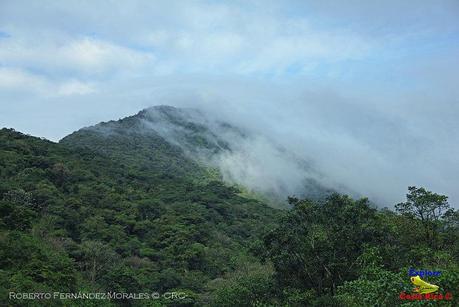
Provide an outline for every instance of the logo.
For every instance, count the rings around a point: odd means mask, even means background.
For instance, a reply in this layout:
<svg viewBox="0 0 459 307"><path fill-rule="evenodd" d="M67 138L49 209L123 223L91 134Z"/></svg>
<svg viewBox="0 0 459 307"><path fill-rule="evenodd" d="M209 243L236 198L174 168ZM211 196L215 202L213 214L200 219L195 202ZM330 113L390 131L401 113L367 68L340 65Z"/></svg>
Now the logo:
<svg viewBox="0 0 459 307"><path fill-rule="evenodd" d="M398 297L402 300L408 300L412 301L417 300L429 300L433 301L450 300L454 299L451 292L442 293L438 293L439 286L428 282L421 278L428 277L438 277L443 273L439 271L421 270L417 270L410 268L408 272L411 282L415 287L411 293L402 292Z"/></svg>
<svg viewBox="0 0 459 307"><path fill-rule="evenodd" d="M413 291L417 293L424 294L435 292L437 291L439 287L437 285L431 284L421 279L420 276L414 276L416 277L411 277L411 282L416 286Z"/></svg>
<svg viewBox="0 0 459 307"><path fill-rule="evenodd" d="M420 278L423 278L429 276L437 277L441 275L441 272L439 271L421 270L418 271L412 268L410 268L408 274L412 277L418 276L419 274Z"/></svg>

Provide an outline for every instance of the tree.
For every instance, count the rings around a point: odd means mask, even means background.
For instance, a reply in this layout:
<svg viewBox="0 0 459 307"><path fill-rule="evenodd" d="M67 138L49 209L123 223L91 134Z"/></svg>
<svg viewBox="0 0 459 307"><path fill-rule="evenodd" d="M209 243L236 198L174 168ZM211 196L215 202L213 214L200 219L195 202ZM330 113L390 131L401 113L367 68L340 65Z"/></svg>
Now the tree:
<svg viewBox="0 0 459 307"><path fill-rule="evenodd" d="M54 164L51 170L50 169L51 177L52 179L57 186L62 187L63 187L65 183L69 180L70 174L69 170L67 168L64 164L59 162L59 163Z"/></svg>
<svg viewBox="0 0 459 307"><path fill-rule="evenodd" d="M369 247L358 258L359 278L351 281L346 281L343 285L338 288L337 297L341 302L345 306L397 306L400 302L398 294L403 291L410 291L411 286L407 278L403 279L404 272L400 273L392 272L384 268L383 261L378 247Z"/></svg>
<svg viewBox="0 0 459 307"><path fill-rule="evenodd" d="M443 242L445 247L449 247L453 256L459 264L459 211L453 209L449 209L444 215L444 238Z"/></svg>
<svg viewBox="0 0 459 307"><path fill-rule="evenodd" d="M214 280L208 285L212 291L211 302L209 305L218 306L268 306L268 304L272 298L271 296L274 292L273 290L272 267L265 265L246 263L241 263L241 266L237 270L226 275L224 279L222 278Z"/></svg>
<svg viewBox="0 0 459 307"><path fill-rule="evenodd" d="M406 195L407 201L396 205L396 211L410 218L420 220L423 227L427 244L433 248L437 248L439 241L438 230L441 220L445 217L445 213L450 209L447 199L447 196L434 193L423 188L418 188L414 186L408 187L409 193Z"/></svg>
<svg viewBox="0 0 459 307"><path fill-rule="evenodd" d="M31 193L25 191L21 189L16 190L12 190L5 193L2 200L0 200L0 228L5 228L13 230L26 230L30 228L34 220L37 216L37 213L35 211L36 207L34 203L32 198Z"/></svg>
<svg viewBox="0 0 459 307"><path fill-rule="evenodd" d="M376 210L370 207L367 198L355 201L349 197L335 194L322 203L306 200L288 199L294 206L293 210L286 216L279 226L265 237L264 242L266 250L266 257L272 261L276 272L275 276L279 286L300 289L314 288L319 296L326 294L335 294L337 286L346 280L356 277L356 261L366 244L377 243L383 235L376 226Z"/></svg>
<svg viewBox="0 0 459 307"><path fill-rule="evenodd" d="M87 274L92 285L95 285L99 280L102 277L109 271L116 262L117 256L109 247L97 241L86 241L82 243L82 259L80 263L81 267Z"/></svg>

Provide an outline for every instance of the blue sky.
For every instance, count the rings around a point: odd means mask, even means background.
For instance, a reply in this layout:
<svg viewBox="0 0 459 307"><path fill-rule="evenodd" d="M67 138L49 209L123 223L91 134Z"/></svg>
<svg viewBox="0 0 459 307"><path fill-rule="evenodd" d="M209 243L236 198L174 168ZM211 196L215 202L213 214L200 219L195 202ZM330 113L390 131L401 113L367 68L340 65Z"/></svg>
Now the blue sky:
<svg viewBox="0 0 459 307"><path fill-rule="evenodd" d="M201 107L221 113L242 125L281 136L286 142L303 144L295 149L306 155L319 156L318 165L340 181L358 182L354 188L370 195L402 195L408 184L425 185L459 199L456 186L459 181L459 100L459 2L426 0L388 1L349 0L345 1L51 1L16 1L0 0L0 126L11 127L30 134L56 140L84 126L133 114L142 108L158 104ZM374 188L382 179L384 187ZM358 181L363 169L366 177ZM342 167L351 164L355 170ZM384 200L393 201L396 197L392 196Z"/></svg>
<svg viewBox="0 0 459 307"><path fill-rule="evenodd" d="M128 4L115 1L68 1L57 3L53 1L2 1L0 15L1 63L4 77L20 73L47 83L52 83L74 89L62 90L63 94L86 94L97 89L97 83L123 78L180 74L231 75L273 80L294 77L312 78L330 82L346 80L384 82L388 78L394 82L404 82L412 67L434 63L445 57L454 58L459 49L457 20L459 8L456 1L393 1L258 1L251 2L239 1L220 2L211 1L133 1Z"/></svg>

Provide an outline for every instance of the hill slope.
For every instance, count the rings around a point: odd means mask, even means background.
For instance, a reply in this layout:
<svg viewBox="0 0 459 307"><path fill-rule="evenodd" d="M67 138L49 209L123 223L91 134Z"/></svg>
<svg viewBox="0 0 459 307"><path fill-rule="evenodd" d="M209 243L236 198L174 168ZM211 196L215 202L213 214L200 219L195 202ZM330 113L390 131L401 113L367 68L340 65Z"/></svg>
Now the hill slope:
<svg viewBox="0 0 459 307"><path fill-rule="evenodd" d="M234 126L193 109L181 109L168 106L157 106L143 110L137 114L120 120L103 123L77 131L62 139L61 143L75 147L90 148L111 158L141 169L148 169L163 176L169 174L192 177L199 182L217 178L239 186L251 195L257 195L273 204L285 203L288 196L293 195L315 199L320 199L330 194L333 190L319 183L320 174L312 168L308 162L294 155L264 136ZM205 166L199 170L198 165ZM203 174L202 169L208 170Z"/></svg>
<svg viewBox="0 0 459 307"><path fill-rule="evenodd" d="M291 210L275 210L254 199L243 197L241 191L221 181L218 172L209 171L206 162L196 157L214 157L234 151L230 143L209 141L207 131L199 126L187 126L183 120L171 126L174 130L144 129L143 125L157 125L140 112L137 116L84 129L57 144L6 129L0 130L0 304L23 306L22 300L8 299L10 292L32 293L39 292L74 292L161 293L179 292L185 295L185 299L86 301L33 301L33 305L67 305L178 306L363 306L371 305L394 306L407 303L401 298L413 291L410 276L412 270L433 270L441 272L440 276L426 276L426 281L438 285L440 294L453 299L439 302L442 306L456 306L459 286L459 213L449 206L447 196L431 192L423 188L409 187L406 202L397 204L395 212L388 209L378 210L365 198L357 200L345 195L334 194L320 201L290 197ZM198 136L205 135L207 143ZM240 138L251 138L241 133Z"/></svg>
<svg viewBox="0 0 459 307"><path fill-rule="evenodd" d="M63 291L102 291L107 290L123 292L166 291L173 289L187 292L190 301L201 299L209 282L233 270L238 262L257 263L247 252L252 240L270 228L276 218L276 211L257 201L239 196L239 191L211 178L205 169L182 155L181 151L152 134L147 135L149 142L124 155L115 149L118 144L101 143L98 134L93 138L95 149L58 144L21 134L4 128L0 133L0 204L1 298L7 298L9 291L52 291L56 289ZM121 133L120 142L127 145L138 146L135 136L123 135L122 131L111 130L108 136ZM128 118L121 123L128 125L132 124Z"/></svg>

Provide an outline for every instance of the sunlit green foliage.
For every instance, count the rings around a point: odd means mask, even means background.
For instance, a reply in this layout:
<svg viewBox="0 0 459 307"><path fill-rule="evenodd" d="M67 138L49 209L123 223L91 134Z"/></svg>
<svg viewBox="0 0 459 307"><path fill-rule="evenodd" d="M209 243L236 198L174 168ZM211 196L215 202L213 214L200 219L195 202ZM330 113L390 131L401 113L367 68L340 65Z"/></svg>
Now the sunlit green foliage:
<svg viewBox="0 0 459 307"><path fill-rule="evenodd" d="M248 253L250 242L272 226L277 212L258 201L241 197L238 190L215 180L195 180L204 175L208 172L179 154L161 153L164 165L186 164L188 168L181 168L189 177L168 169L157 171L162 165L142 169L135 165L135 158L142 162L143 156L135 157L130 161L87 148L58 144L23 135L14 131L5 129L0 131L0 225L2 301L8 291L28 291L44 289L49 291L100 290L138 293L178 289L189 292L194 301L204 292L207 283L237 269L237 259ZM121 141L113 146L131 146Z"/></svg>
<svg viewBox="0 0 459 307"><path fill-rule="evenodd" d="M425 279L439 285L441 293L452 292L456 301L444 302L443 306L454 306L459 295L459 213L450 207L445 196L433 193L422 188L410 187L406 202L396 205L396 212L386 209L377 209L366 199L355 200L347 196L334 194L326 199L317 201L290 198L291 210L279 211L268 207L236 187L229 186L220 181L218 174L188 159L180 149L153 135L129 135L121 130L110 130L109 124L103 133L87 130L75 134L58 144L24 135L8 129L0 130L0 305L21 305L20 301L8 301L8 292L37 292L114 291L127 293L181 291L187 294L187 299L173 302L171 306L384 306L425 304L401 302L398 295L403 291L412 292L407 270L412 268L442 271L442 275L434 280ZM162 299L154 301L140 301L66 302L80 306L140 305L155 306L171 305L170 301ZM121 123L131 130L133 123L128 118ZM48 306L51 302L35 301L31 305Z"/></svg>

